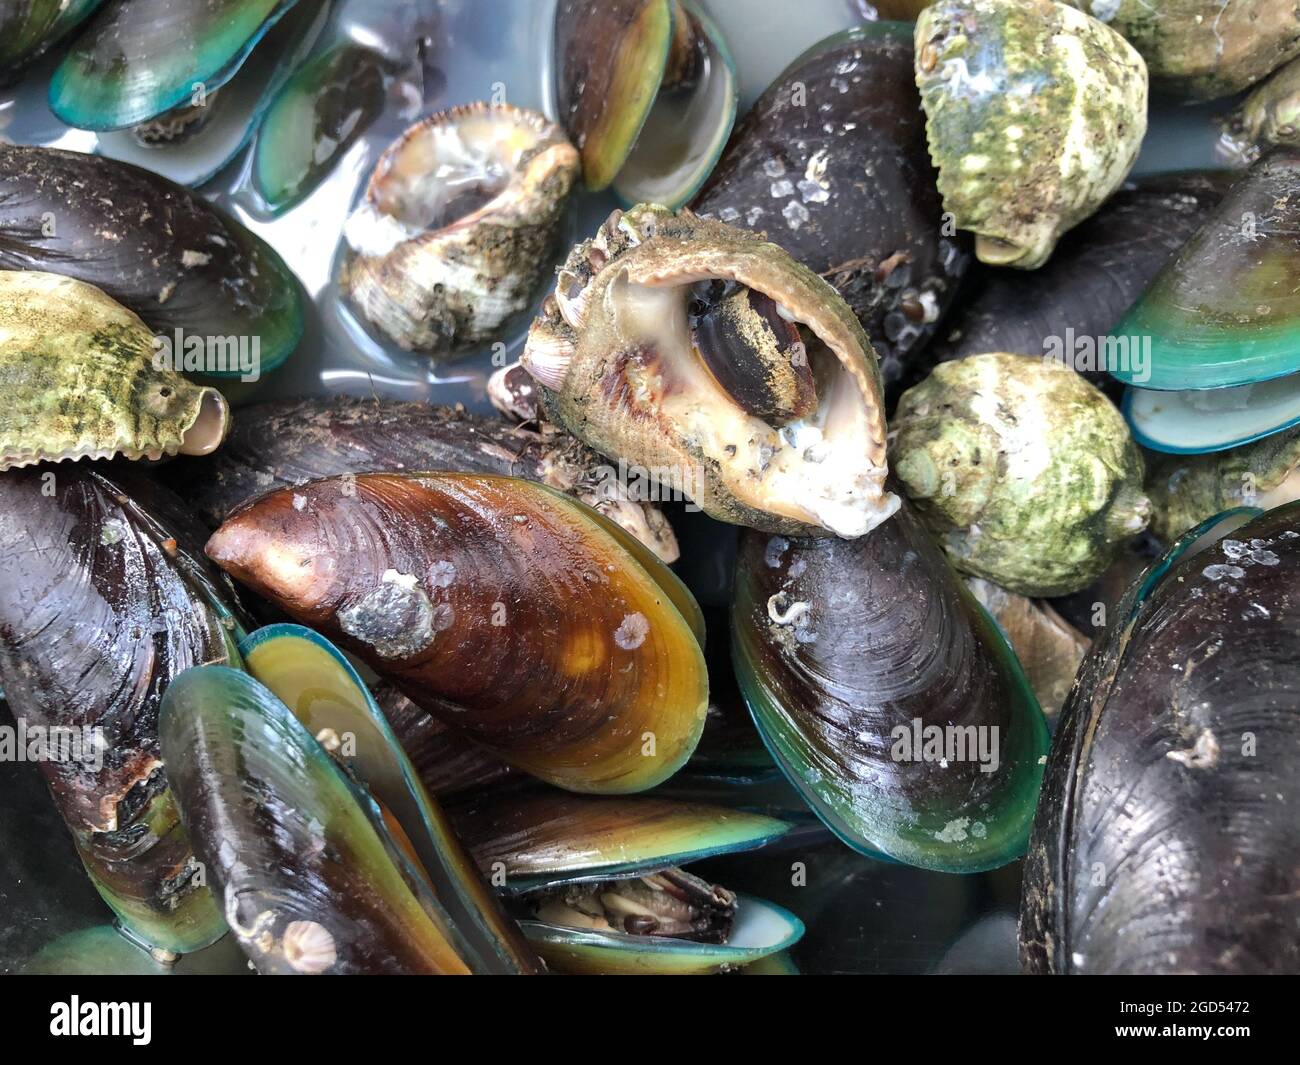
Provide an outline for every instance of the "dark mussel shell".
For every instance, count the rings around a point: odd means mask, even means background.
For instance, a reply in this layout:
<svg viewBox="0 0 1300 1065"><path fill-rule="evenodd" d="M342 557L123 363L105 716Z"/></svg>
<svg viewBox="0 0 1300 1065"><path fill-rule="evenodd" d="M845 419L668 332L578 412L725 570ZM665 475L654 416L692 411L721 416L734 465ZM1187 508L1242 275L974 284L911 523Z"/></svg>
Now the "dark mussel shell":
<svg viewBox="0 0 1300 1065"><path fill-rule="evenodd" d="M98 730L99 759L41 761L42 770L93 881L125 926L142 941L167 952L191 952L222 935L225 925L196 864L177 815L160 752L157 728L160 700L173 677L198 662L239 661L233 588L201 556L202 533L189 522L178 501L131 471L104 472L85 463L57 468L10 471L0 477L0 679L15 716L31 726Z"/></svg>
<svg viewBox="0 0 1300 1065"><path fill-rule="evenodd" d="M0 84L4 84L26 65L40 55L94 12L103 0L7 0L0 8Z"/></svg>
<svg viewBox="0 0 1300 1065"><path fill-rule="evenodd" d="M859 26L823 41L791 65L749 110L692 209L761 232L835 286L860 319L878 353L885 386L897 386L912 358L928 344L971 259L968 235L944 231L943 207L927 145L924 115L914 81L912 27L899 22Z"/></svg>
<svg viewBox="0 0 1300 1065"><path fill-rule="evenodd" d="M1026 867L1020 931L1022 967L1037 973L1294 973L1300 966L1300 897L1295 889L1300 860L1300 649L1300 503L1291 503L1257 517L1197 552L1192 545L1241 518L1233 511L1188 533L1146 580L1133 584L1122 607L1125 621L1112 627L1086 660L1057 729Z"/></svg>
<svg viewBox="0 0 1300 1065"><path fill-rule="evenodd" d="M667 563L677 560L677 544L667 520L655 505L628 500L618 489L612 466L564 432L524 428L454 408L340 396L276 401L242 408L229 437L209 463L177 463L166 473L179 492L214 529L237 506L271 490L295 485L320 477L371 472L444 470L523 477L565 491L599 510L640 539Z"/></svg>
<svg viewBox="0 0 1300 1065"><path fill-rule="evenodd" d="M597 513L556 491L521 479L454 473L384 474L322 479L268 494L235 512L210 539L206 551L217 563L301 623L316 628L397 685L405 695L499 756L553 784L579 791L623 793L647 789L675 773L692 753L705 721L708 691L699 610L685 588L643 545Z"/></svg>
<svg viewBox="0 0 1300 1065"><path fill-rule="evenodd" d="M265 374L283 362L296 347L305 323L299 284L276 252L258 237L190 191L148 171L110 159L54 149L0 144L0 268L57 272L94 285L139 315L149 327L173 341L177 334L211 340L256 342L257 372ZM209 369L217 376L241 376L240 370Z"/></svg>
<svg viewBox="0 0 1300 1065"><path fill-rule="evenodd" d="M1024 853L1049 740L1043 714L1017 662L991 618L982 610L906 503L892 519L860 539L789 539L748 532L742 540L737 569L733 624L737 676L755 719L773 756L813 809L847 844L863 852L941 871L973 872L1003 865Z"/></svg>
<svg viewBox="0 0 1300 1065"><path fill-rule="evenodd" d="M1126 183L1097 213L1063 236L1048 263L1034 271L982 266L972 271L961 302L929 351L934 361L946 361L995 351L1059 357L1097 385L1110 380L1097 348L1166 262L1199 229L1231 183L1233 175L1217 172L1189 172L1146 177ZM1070 337L1095 346L1091 354L1068 343Z"/></svg>

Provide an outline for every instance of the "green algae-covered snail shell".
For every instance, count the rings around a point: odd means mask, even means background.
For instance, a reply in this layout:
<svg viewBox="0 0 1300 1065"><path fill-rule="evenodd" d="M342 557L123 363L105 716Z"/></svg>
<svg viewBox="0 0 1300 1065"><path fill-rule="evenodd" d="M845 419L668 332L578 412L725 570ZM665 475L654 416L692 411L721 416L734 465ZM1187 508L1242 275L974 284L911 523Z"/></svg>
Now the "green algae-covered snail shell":
<svg viewBox="0 0 1300 1065"><path fill-rule="evenodd" d="M556 785L577 791L623 793L643 790L665 780L684 764L698 742L709 702L699 610L683 584L638 541L594 511L552 489L528 481L487 475L424 473L328 478L268 494L235 512L209 540L208 556L299 622L317 628L397 685L409 698L504 759Z"/></svg>
<svg viewBox="0 0 1300 1065"><path fill-rule="evenodd" d="M12 74L36 58L91 15L103 0L10 0L0 8L0 83L7 81Z"/></svg>
<svg viewBox="0 0 1300 1065"><path fill-rule="evenodd" d="M802 923L783 909L765 901L742 896L680 868L690 862L759 848L781 837L791 826L763 815L654 797L616 798L572 795L535 790L470 801L456 812L454 823L485 873L510 897L528 938L556 971L599 974L704 972L742 967L793 945L803 933Z"/></svg>
<svg viewBox="0 0 1300 1065"><path fill-rule="evenodd" d="M390 65L384 56L363 46L345 41L312 58L288 79L267 112L259 128L252 173L256 188L274 215L284 212L308 196L347 150L382 112L385 98L385 75Z"/></svg>
<svg viewBox="0 0 1300 1065"><path fill-rule="evenodd" d="M283 363L296 348L304 326L304 300L299 284L278 254L252 232L192 192L147 170L102 157L46 148L0 144L0 228L6 236L0 244L0 269L49 270L93 285L137 314L153 330L169 341L178 363L185 338L202 338L219 357L202 363L205 375L224 379L266 374Z"/></svg>
<svg viewBox="0 0 1300 1065"><path fill-rule="evenodd" d="M188 104L197 84L212 93L231 79L262 37L297 1L293 0L110 0L78 37L50 81L50 109L68 125L89 130L115 130L136 125Z"/></svg>
<svg viewBox="0 0 1300 1065"><path fill-rule="evenodd" d="M891 459L909 497L959 569L1028 596L1066 595L1089 584L1107 567L1121 542L1146 528L1151 506L1142 491L1143 461L1120 414L1102 393L1066 366L1029 356L995 353L945 363L901 398L892 427Z"/></svg>
<svg viewBox="0 0 1300 1065"><path fill-rule="evenodd" d="M1300 429L1292 429L1240 447L1207 455L1149 455L1147 461L1146 491L1152 502L1151 532L1169 544L1189 529L1220 512L1241 506L1255 506L1269 510L1300 497Z"/></svg>
<svg viewBox="0 0 1300 1065"><path fill-rule="evenodd" d="M857 315L878 354L885 386L897 389L955 297L971 260L968 237L948 229L926 140L925 121L914 79L912 28L899 22L866 23L825 39L794 60L764 92L741 121L728 148L691 206L694 211L765 234L802 263L831 283Z"/></svg>
<svg viewBox="0 0 1300 1065"><path fill-rule="evenodd" d="M444 933L462 959L477 973L537 971L537 961L476 870L437 803L429 797L377 704L346 658L322 636L298 625L277 624L258 629L239 644L247 671L282 701L304 725L349 771L399 828L398 838L408 843L449 920Z"/></svg>
<svg viewBox="0 0 1300 1065"><path fill-rule="evenodd" d="M1253 84L1290 58L1300 55L1300 35L1296 31L1296 10L1292 0L1075 0L1063 0L1101 20L1124 36L1145 59L1154 86L1173 95L1202 99L1228 96Z"/></svg>
<svg viewBox="0 0 1300 1065"><path fill-rule="evenodd" d="M1094 212L1121 183L1134 163L1147 126L1147 72L1141 57L1119 34L1086 15L1053 0L939 0L919 14L915 32L916 76L927 118L930 152L939 171L939 189L957 227L975 232L977 257L988 264L1034 269L1047 260L1061 235Z"/></svg>
<svg viewBox="0 0 1300 1065"><path fill-rule="evenodd" d="M1300 148L1300 60L1292 60L1256 88L1230 115L1223 119L1223 131L1217 146L1217 154L1231 163L1244 166L1252 164L1270 147Z"/></svg>
<svg viewBox="0 0 1300 1065"><path fill-rule="evenodd" d="M346 251L339 286L358 314L400 347L441 359L497 335L507 320L530 305L547 267L564 207L579 170L579 156L560 128L539 113L508 105L479 102L432 114L407 130L378 160L361 203L344 224Z"/></svg>
<svg viewBox="0 0 1300 1065"><path fill-rule="evenodd" d="M523 477L566 492L593 507L635 536L667 564L680 557L677 541L665 515L655 504L635 499L601 457L564 432L513 425L457 407L438 407L423 403L336 396L271 401L241 408L228 439L210 460L176 462L163 472L176 490L215 529L235 507L274 488L287 487L325 476L397 470L448 471Z"/></svg>
<svg viewBox="0 0 1300 1065"><path fill-rule="evenodd" d="M0 476L0 683L14 712L29 728L62 729L85 742L85 729L96 729L102 742L97 751L81 750L83 757L42 761L40 767L93 883L123 925L138 941L168 953L188 953L211 943L226 931L221 913L202 878L178 815L156 732L160 702L172 678L197 662L238 662L239 616L232 587L202 558L202 530L194 528L180 502L130 468L101 474L98 466L81 463L56 468L9 471Z"/></svg>
<svg viewBox="0 0 1300 1065"><path fill-rule="evenodd" d="M0 410L0 470L49 461L110 458L155 459L174 454L205 455L216 449L224 438L230 419L228 404L217 389L197 387L169 368L156 366L154 335L138 317L92 286L65 276L34 271L0 271L0 388L5 398Z"/></svg>
<svg viewBox="0 0 1300 1065"><path fill-rule="evenodd" d="M1114 624L1088 657L1058 725L1025 870L1020 929L1022 967L1034 973L1282 973L1300 968L1300 901L1293 887L1300 858L1300 823L1294 814L1300 775L1300 503L1291 503L1254 517L1231 511L1188 531L1144 580L1131 586Z"/></svg>
<svg viewBox="0 0 1300 1065"><path fill-rule="evenodd" d="M446 936L451 924L418 868L386 826L380 806L354 783L282 701L248 674L221 665L203 665L183 672L168 686L159 718L160 740L184 823L221 897L227 922L250 960L262 974L381 973L470 973L470 968Z"/></svg>
<svg viewBox="0 0 1300 1065"><path fill-rule="evenodd" d="M707 15L690 0L559 0L555 13L553 52L555 101L560 118L581 154L585 182L594 192L612 186L624 203L657 202L675 210L690 199L709 174L728 140L735 118L738 97L737 74L724 40Z"/></svg>
<svg viewBox="0 0 1300 1065"><path fill-rule="evenodd" d="M1114 330L1119 337L1149 338L1150 357L1111 369L1114 377L1147 390L1211 390L1259 383L1300 373L1300 291L1292 279L1300 252L1300 149L1277 149L1256 164L1232 186L1219 206L1163 269ZM1256 404L1263 420L1264 406Z"/></svg>
<svg viewBox="0 0 1300 1065"><path fill-rule="evenodd" d="M885 490L886 456L882 389L875 353L852 311L828 283L761 236L683 211L676 215L657 205L641 205L625 213L616 210L593 238L576 246L559 272L557 287L531 328L521 362L537 382L548 415L597 451L636 467L671 491L681 492L718 520L792 535L822 528L844 536L863 536L894 512L898 499Z"/></svg>
<svg viewBox="0 0 1300 1065"><path fill-rule="evenodd" d="M868 537L796 539L745 533L737 566L733 629L737 676L757 725L778 764L817 815L848 845L862 852L933 870L971 872L999 867L1025 852L1048 741L1046 722L1020 667L991 618L981 609L907 504Z"/></svg>

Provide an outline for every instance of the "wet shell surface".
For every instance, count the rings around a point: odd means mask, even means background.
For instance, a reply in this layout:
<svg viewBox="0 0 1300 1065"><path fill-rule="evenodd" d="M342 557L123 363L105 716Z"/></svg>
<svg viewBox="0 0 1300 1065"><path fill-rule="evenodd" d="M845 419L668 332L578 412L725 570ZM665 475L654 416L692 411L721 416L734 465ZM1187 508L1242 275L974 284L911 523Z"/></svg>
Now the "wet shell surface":
<svg viewBox="0 0 1300 1065"><path fill-rule="evenodd" d="M1293 0L1083 0L1065 0L1120 32L1146 60L1153 85L1164 91L1181 96L1205 99L1227 96L1253 84L1282 63L1300 54L1300 25Z"/></svg>
<svg viewBox="0 0 1300 1065"><path fill-rule="evenodd" d="M439 357L496 335L507 319L528 307L547 267L562 211L580 168L577 152L559 128L537 113L507 105L477 103L433 114L411 128L380 157L362 202L345 224L346 257L340 286L360 316L402 348Z"/></svg>
<svg viewBox="0 0 1300 1065"><path fill-rule="evenodd" d="M1106 569L1121 542L1146 528L1151 504L1142 491L1143 461L1118 410L1095 388L1072 370L1026 355L988 354L941 364L925 382L903 394L893 425L892 460L910 498L959 568L1027 596L1064 595L1084 587Z"/></svg>
<svg viewBox="0 0 1300 1065"><path fill-rule="evenodd" d="M5 397L0 409L0 470L46 461L117 456L157 459L169 454L207 454L219 445L229 424L228 404L216 389L195 386L170 369L155 367L154 335L137 316L89 284L59 275L30 271L0 271L0 389Z"/></svg>
<svg viewBox="0 0 1300 1065"><path fill-rule="evenodd" d="M1251 165L1270 147L1277 146L1300 148L1300 60L1293 60L1276 72L1266 81L1254 90L1236 110L1224 120L1224 129L1218 145L1218 155L1237 165Z"/></svg>
<svg viewBox="0 0 1300 1065"><path fill-rule="evenodd" d="M1153 503L1151 531L1170 544L1189 529L1223 511L1244 505L1270 509L1300 497L1300 429L1292 429L1240 447L1203 455L1149 454L1146 490Z"/></svg>
<svg viewBox="0 0 1300 1065"><path fill-rule="evenodd" d="M1117 33L1088 16L1051 0L940 0L920 14L915 30L916 76L926 114L931 155L940 172L939 189L957 227L975 232L977 257L988 264L1034 269L1047 260L1061 235L1094 212L1131 170L1147 127L1147 71L1141 56Z"/></svg>
<svg viewBox="0 0 1300 1065"><path fill-rule="evenodd" d="M713 518L774 532L800 533L823 529L848 537L864 535L895 512L898 500L883 487L887 471L882 389L874 351L854 314L829 284L761 236L683 211L677 215L651 204L612 214L594 238L575 247L560 271L556 291L531 329L521 362L538 382L547 414L597 451L625 462L691 499Z"/></svg>

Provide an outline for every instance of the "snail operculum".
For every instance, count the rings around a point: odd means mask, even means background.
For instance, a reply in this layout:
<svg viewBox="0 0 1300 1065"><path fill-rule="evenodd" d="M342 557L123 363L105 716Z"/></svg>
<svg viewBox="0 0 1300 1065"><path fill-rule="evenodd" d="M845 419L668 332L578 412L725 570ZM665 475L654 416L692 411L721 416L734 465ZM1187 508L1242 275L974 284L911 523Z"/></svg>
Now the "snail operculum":
<svg viewBox="0 0 1300 1065"><path fill-rule="evenodd" d="M645 468L719 519L785 533L820 528L845 536L862 535L893 514L898 501L886 491L883 405L874 353L855 317L832 288L778 248L753 234L685 212L675 215L661 207L643 205L612 215L595 237L573 249L530 334L521 362L541 385L548 414L598 451Z"/></svg>

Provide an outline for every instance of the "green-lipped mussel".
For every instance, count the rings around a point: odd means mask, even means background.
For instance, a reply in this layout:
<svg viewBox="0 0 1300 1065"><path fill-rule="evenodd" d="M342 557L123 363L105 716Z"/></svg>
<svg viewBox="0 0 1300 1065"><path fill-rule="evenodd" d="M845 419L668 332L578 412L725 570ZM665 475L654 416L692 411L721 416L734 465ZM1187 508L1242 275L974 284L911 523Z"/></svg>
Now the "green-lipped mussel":
<svg viewBox="0 0 1300 1065"><path fill-rule="evenodd" d="M0 471L46 461L124 457L156 459L174 454L205 455L217 448L224 437L230 421L228 403L216 389L198 387L170 369L156 367L154 336L138 317L94 287L68 277L40 272L0 270L0 388L6 401L0 408Z"/></svg>
<svg viewBox="0 0 1300 1065"><path fill-rule="evenodd" d="M561 269L555 291L530 331L521 362L540 386L546 414L595 449L653 477L668 490L682 493L718 520L789 534L825 529L843 536L863 536L896 510L897 498L885 490L886 456L882 389L875 354L855 315L829 284L775 245L752 233L683 211L676 215L661 207L642 205L610 216L593 239L576 246Z"/></svg>
<svg viewBox="0 0 1300 1065"><path fill-rule="evenodd" d="M279 366L295 350L304 326L303 298L299 284L277 253L242 225L187 190L145 170L109 159L54 149L0 144L0 269L52 271L94 285L132 311L162 338L173 368L224 379L254 380Z"/></svg>
<svg viewBox="0 0 1300 1065"><path fill-rule="evenodd" d="M1300 32L1293 0L1124 0L1064 0L1111 26L1128 40L1146 60L1154 86L1173 95L1204 99L1227 96L1251 85L1290 58L1300 54Z"/></svg>
<svg viewBox="0 0 1300 1065"><path fill-rule="evenodd" d="M1094 19L1053 0L938 0L919 14L915 29L916 77L927 119L928 138L944 203L959 228L974 231L977 258L988 264L1033 269L1046 262L1061 235L1090 215L1119 187L1134 163L1147 126L1147 70L1140 56L1120 35Z"/></svg>
<svg viewBox="0 0 1300 1065"><path fill-rule="evenodd" d="M103 0L12 0L0 9L0 82L4 82L73 30L94 12Z"/></svg>
<svg viewBox="0 0 1300 1065"><path fill-rule="evenodd" d="M932 335L955 294L971 258L968 238L947 229L926 140L924 116L914 81L911 28L898 22L862 25L824 40L793 62L757 101L739 125L731 143L692 206L697 212L765 234L836 288L860 320L878 354L886 386L896 385Z"/></svg>
<svg viewBox="0 0 1300 1065"><path fill-rule="evenodd" d="M1058 359L1100 386L1113 384L1107 368L1144 357L1141 338L1111 337L1112 331L1163 266L1202 225L1232 182L1231 175L1213 171L1149 175L1126 182L1096 213L1063 236L1048 263L1031 272L995 267L972 271L961 300L926 355L938 362L991 352L1014 352Z"/></svg>
<svg viewBox="0 0 1300 1065"><path fill-rule="evenodd" d="M60 754L41 760L41 769L93 882L124 927L139 940L163 952L182 953L202 948L226 930L179 819L158 737L158 709L172 678L195 663L238 662L239 621L232 587L201 558L202 531L194 528L179 502L130 469L106 473L84 462L55 468L8 471L0 477L0 682L16 717L29 729L45 730L49 750Z"/></svg>
<svg viewBox="0 0 1300 1065"><path fill-rule="evenodd" d="M680 553L672 529L659 507L637 499L596 454L565 433L545 427L534 430L452 408L387 400L336 397L275 401L242 408L229 438L211 461L175 463L169 471L174 488L215 529L234 508L266 492L326 476L389 471L446 471L519 476L564 491L593 507L640 540L665 562L674 562Z"/></svg>
<svg viewBox="0 0 1300 1065"><path fill-rule="evenodd" d="M898 513L869 536L850 541L830 537L798 540L747 532L742 539L733 612L734 662L742 690L771 754L817 815L852 848L925 868L964 873L993 868L1018 858L1026 846L1048 740L1046 722L1019 665L991 618L982 610L906 503Z"/></svg>
<svg viewBox="0 0 1300 1065"><path fill-rule="evenodd" d="M529 307L548 263L564 207L579 170L578 154L559 128L540 114L505 104L476 103L433 114L409 129L379 158L363 199L344 227L345 256L339 285L358 314L401 348L442 358L497 335L508 319Z"/></svg>
<svg viewBox="0 0 1300 1065"><path fill-rule="evenodd" d="M1172 543L1188 530L1223 511L1243 506L1271 509L1300 497L1300 427L1240 447L1205 455L1149 455L1146 488L1153 505L1151 530L1166 543Z"/></svg>
<svg viewBox="0 0 1300 1065"><path fill-rule="evenodd" d="M657 798L603 798L534 791L472 801L454 814L455 823L485 876L511 897L525 934L556 971L592 974L685 974L738 968L790 947L802 936L803 923L783 909L703 880L680 867L710 857L758 848L781 837L791 826L768 816Z"/></svg>
<svg viewBox="0 0 1300 1065"><path fill-rule="evenodd" d="M1027 596L1065 595L1086 586L1107 567L1122 542L1142 531L1149 521L1150 503L1142 491L1144 462L1119 413L1100 391L1064 365L1026 355L988 354L940 364L925 382L903 394L892 426L891 459L908 494L957 567Z"/></svg>
<svg viewBox="0 0 1300 1065"><path fill-rule="evenodd" d="M1290 503L1240 525L1243 515L1230 514L1191 530L1150 575L1130 588L1118 623L1089 655L1058 726L1026 868L1020 932L1022 965L1033 973L1282 973L1300 968L1300 902L1294 883L1300 858L1300 824L1294 815L1300 764L1300 503Z"/></svg>
<svg viewBox="0 0 1300 1065"><path fill-rule="evenodd" d="M269 494L235 512L211 538L206 551L221 566L297 620L337 640L420 705L506 760L552 783L577 791L620 793L642 790L666 779L686 761L698 740L709 701L699 611L688 591L643 545L601 515L553 489L522 480L483 475L428 473L327 478Z"/></svg>
<svg viewBox="0 0 1300 1065"><path fill-rule="evenodd" d="M553 55L555 103L562 122L580 152L586 186L597 191L612 186L625 203L656 202L674 209L687 202L708 176L728 140L735 119L738 91L735 71L724 41L708 17L690 0L559 0L555 13Z"/></svg>

